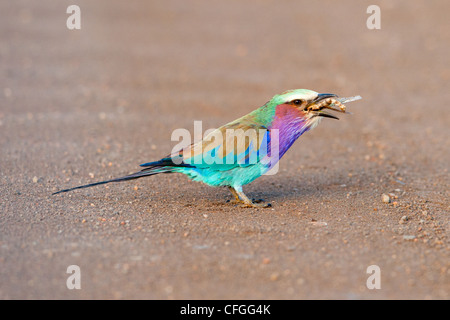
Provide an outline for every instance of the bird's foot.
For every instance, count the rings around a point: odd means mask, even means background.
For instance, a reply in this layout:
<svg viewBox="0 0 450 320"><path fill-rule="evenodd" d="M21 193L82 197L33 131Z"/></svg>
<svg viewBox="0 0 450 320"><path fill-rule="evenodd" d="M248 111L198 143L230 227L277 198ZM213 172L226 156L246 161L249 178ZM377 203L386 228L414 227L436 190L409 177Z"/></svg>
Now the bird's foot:
<svg viewBox="0 0 450 320"><path fill-rule="evenodd" d="M264 203L264 200L262 199L255 200L255 199L250 200L242 191L242 187L235 188L230 186L229 188L231 192L234 196L236 200L228 200L227 202L235 203L240 204L241 207L244 207L265 208L273 206L269 203Z"/></svg>
<svg viewBox="0 0 450 320"><path fill-rule="evenodd" d="M252 202L255 203L262 203L266 201L263 199L254 199L253 197Z"/></svg>
<svg viewBox="0 0 450 320"><path fill-rule="evenodd" d="M266 208L271 207L273 206L269 203L266 203L261 199L257 200L252 201L254 202L248 203L241 200L227 200L227 203L230 203L234 205L238 205L243 208Z"/></svg>
<svg viewBox="0 0 450 320"><path fill-rule="evenodd" d="M262 201L257 201L259 202L253 201L255 202L248 203L244 203L240 206L246 208L266 208L271 207L273 206L269 203L266 203Z"/></svg>
<svg viewBox="0 0 450 320"><path fill-rule="evenodd" d="M230 203L236 205L244 204L245 203L241 200L228 200L225 202Z"/></svg>

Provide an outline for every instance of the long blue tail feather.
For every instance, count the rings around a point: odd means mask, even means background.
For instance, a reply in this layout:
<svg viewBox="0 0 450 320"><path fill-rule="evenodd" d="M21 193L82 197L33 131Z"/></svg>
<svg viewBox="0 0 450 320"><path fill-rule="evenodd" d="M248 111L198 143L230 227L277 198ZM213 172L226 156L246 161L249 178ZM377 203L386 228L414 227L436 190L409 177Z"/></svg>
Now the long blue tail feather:
<svg viewBox="0 0 450 320"><path fill-rule="evenodd" d="M114 182L118 182L131 180L153 175L161 173L169 173L173 171L169 168L165 168L158 167L154 168L148 168L138 172L125 176L109 180L102 181L76 187L62 190L56 192L51 195L56 195L56 194L68 192L73 190L86 188L109 183Z"/></svg>

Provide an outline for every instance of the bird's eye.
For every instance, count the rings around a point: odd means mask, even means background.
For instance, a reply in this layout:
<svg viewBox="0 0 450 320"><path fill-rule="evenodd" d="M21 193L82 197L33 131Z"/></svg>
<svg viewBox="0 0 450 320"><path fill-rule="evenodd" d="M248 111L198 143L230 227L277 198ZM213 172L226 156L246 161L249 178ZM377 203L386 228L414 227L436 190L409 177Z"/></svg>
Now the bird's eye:
<svg viewBox="0 0 450 320"><path fill-rule="evenodd" d="M302 104L302 100L298 99L294 100L291 102L296 105L301 105Z"/></svg>

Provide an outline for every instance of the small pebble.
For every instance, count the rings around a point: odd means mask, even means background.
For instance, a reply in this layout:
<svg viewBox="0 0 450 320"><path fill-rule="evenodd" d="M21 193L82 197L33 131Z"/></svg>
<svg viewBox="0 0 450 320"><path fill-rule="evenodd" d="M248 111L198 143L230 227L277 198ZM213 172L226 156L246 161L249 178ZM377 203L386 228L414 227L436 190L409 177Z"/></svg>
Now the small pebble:
<svg viewBox="0 0 450 320"><path fill-rule="evenodd" d="M327 226L327 223L323 221L316 221L314 220L310 222L312 225L317 226Z"/></svg>
<svg viewBox="0 0 450 320"><path fill-rule="evenodd" d="M410 219L406 216L401 216L403 217L399 220L399 224L404 224Z"/></svg>
<svg viewBox="0 0 450 320"><path fill-rule="evenodd" d="M275 281L279 279L279 273L275 272L270 275L270 279L271 281Z"/></svg>
<svg viewBox="0 0 450 320"><path fill-rule="evenodd" d="M405 240L412 240L416 239L416 236L412 235L404 235L403 238Z"/></svg>
<svg viewBox="0 0 450 320"><path fill-rule="evenodd" d="M382 201L385 203L389 203L391 202L391 198L388 196L390 195L384 194L382 196Z"/></svg>

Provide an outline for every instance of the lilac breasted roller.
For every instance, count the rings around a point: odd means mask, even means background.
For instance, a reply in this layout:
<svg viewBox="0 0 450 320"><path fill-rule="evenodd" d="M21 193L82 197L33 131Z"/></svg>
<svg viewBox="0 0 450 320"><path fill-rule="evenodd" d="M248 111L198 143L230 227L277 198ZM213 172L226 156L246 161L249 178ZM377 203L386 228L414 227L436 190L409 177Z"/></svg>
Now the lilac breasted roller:
<svg viewBox="0 0 450 320"><path fill-rule="evenodd" d="M324 112L330 110L346 113L345 107L342 103L359 99L361 97L345 98L338 98L336 94L320 93L305 89L287 90L275 96L261 107L240 118L226 124L212 131L201 140L168 155L160 160L141 164L142 170L122 177L62 190L54 193L56 194L107 183L125 181L163 173L183 173L193 180L202 182L211 186L224 186L229 188L236 200L244 206L253 207L266 207L271 205L253 201L244 194L242 187L274 168L285 153L302 134L316 127L324 117L338 119L335 115Z"/></svg>

